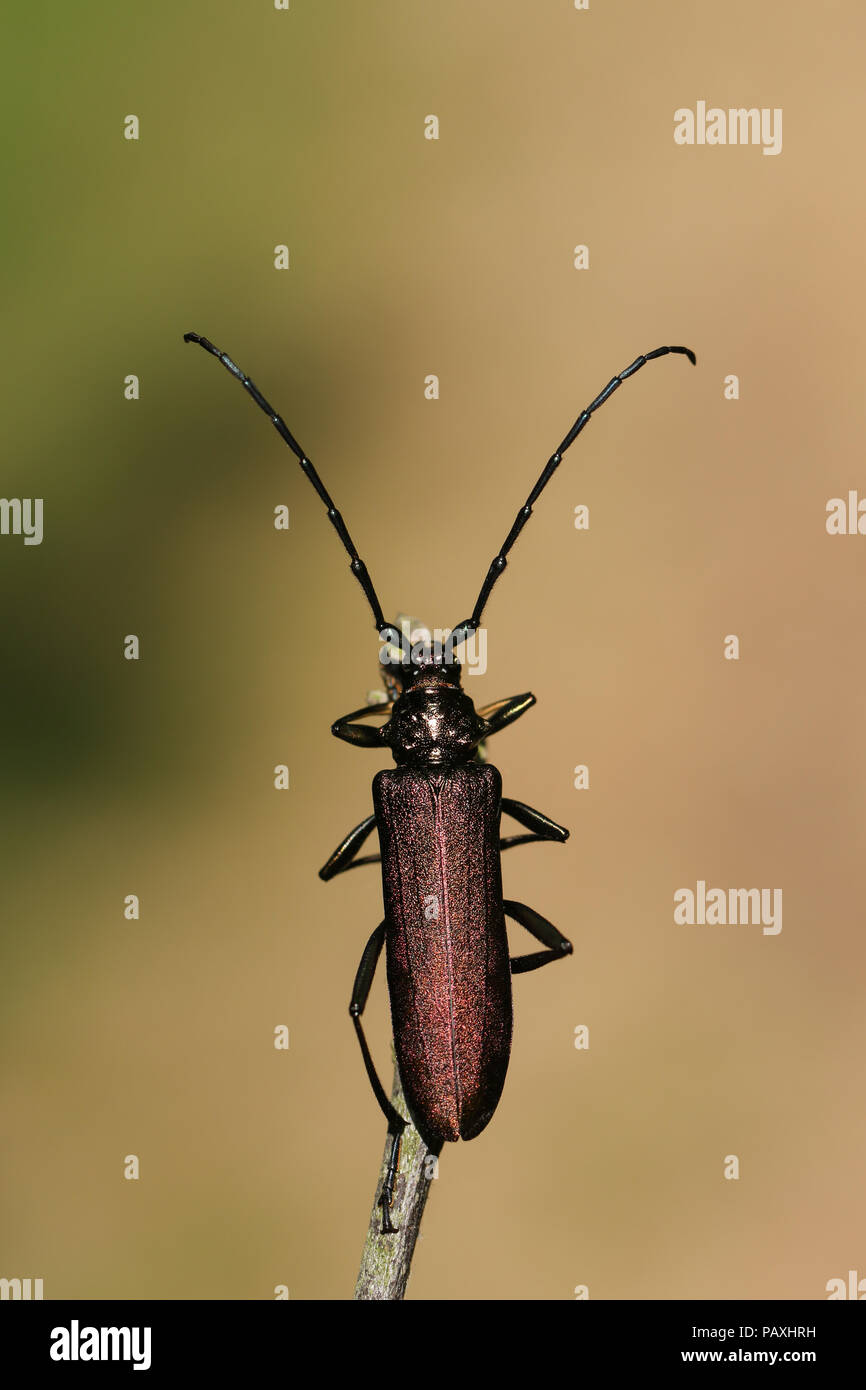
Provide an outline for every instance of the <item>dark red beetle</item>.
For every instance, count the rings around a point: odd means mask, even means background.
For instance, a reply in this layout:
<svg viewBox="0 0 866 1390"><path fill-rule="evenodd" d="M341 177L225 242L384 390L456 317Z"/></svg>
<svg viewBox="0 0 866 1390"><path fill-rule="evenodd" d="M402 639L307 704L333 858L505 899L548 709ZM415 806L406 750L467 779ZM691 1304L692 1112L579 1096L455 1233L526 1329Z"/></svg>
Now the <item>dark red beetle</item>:
<svg viewBox="0 0 866 1390"><path fill-rule="evenodd" d="M548 462L490 566L471 617L458 624L445 641L416 640L385 621L376 592L341 517L314 468L278 414L235 363L206 339L189 332L184 340L199 343L238 378L292 450L325 505L371 607L382 644L380 655L389 701L346 714L331 727L334 735L358 746L390 750L397 768L380 771L373 780L373 812L349 833L319 872L323 879L381 858L385 917L367 942L356 976L350 1008L370 1081L393 1138L381 1197L383 1232L393 1231L390 1215L404 1121L389 1101L373 1064L360 1020L384 943L396 1054L409 1113L429 1148L437 1152L443 1141L474 1138L489 1123L501 1095L509 1060L512 1030L511 975L532 970L571 953L572 945L548 920L524 904L502 899L501 850L539 840L566 841L569 832L532 807L502 796L501 774L479 756L479 744L520 717L535 702L533 694L519 695L478 710L462 688L455 649L478 629L486 602L535 503L569 447L597 409L629 377L650 360L674 352L696 360L689 348L664 346L640 357L613 379L581 414ZM525 927L545 949L510 959L505 924L506 915ZM503 811L527 829L527 834L499 837ZM381 856L357 856L374 827L378 829ZM384 726L358 722L386 714Z"/></svg>

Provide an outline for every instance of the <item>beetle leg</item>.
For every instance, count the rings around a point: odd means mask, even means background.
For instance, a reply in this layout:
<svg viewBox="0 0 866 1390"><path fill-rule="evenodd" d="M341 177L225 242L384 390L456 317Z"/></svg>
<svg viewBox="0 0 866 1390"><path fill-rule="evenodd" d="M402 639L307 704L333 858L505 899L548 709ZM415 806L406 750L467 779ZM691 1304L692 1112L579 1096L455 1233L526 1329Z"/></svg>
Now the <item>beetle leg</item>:
<svg viewBox="0 0 866 1390"><path fill-rule="evenodd" d="M502 811L534 833L524 835L510 836L500 839L500 850L526 843L538 841L554 841L562 843L569 838L569 831L542 813L521 802L506 798L502 798Z"/></svg>
<svg viewBox="0 0 866 1390"><path fill-rule="evenodd" d="M572 953L573 947L571 942L566 938L546 919L527 905L507 899L503 904L505 914L523 926L545 946L546 950L517 957L512 957L510 962L512 974L526 973Z"/></svg>
<svg viewBox="0 0 866 1390"><path fill-rule="evenodd" d="M369 1081L381 1109L388 1123L388 1131L392 1140L387 1170L378 1202L382 1209L382 1234L391 1234L396 1230L389 1219L399 1162L400 1142L406 1123L390 1102L377 1075L360 1019L367 1001L385 936L385 925L383 921L372 934L364 950L355 978L349 1010L357 1035Z"/></svg>
<svg viewBox="0 0 866 1390"><path fill-rule="evenodd" d="M479 716L486 721L488 726L483 735L484 739L506 727L520 717L536 703L534 695L528 692L523 694L502 699L484 707L478 711Z"/></svg>
<svg viewBox="0 0 866 1390"><path fill-rule="evenodd" d="M389 1133L391 1137L391 1146L387 1169L380 1196L377 1204L381 1207L382 1217L382 1224L381 1231L382 1235L396 1233L397 1229L391 1222L390 1211L393 1201L397 1174L399 1167L399 1162L402 1132L394 1134L389 1127Z"/></svg>
<svg viewBox="0 0 866 1390"><path fill-rule="evenodd" d="M390 715L390 706L387 702L361 708L341 717L332 724L331 731L334 736L360 747L383 748L384 734L388 724L370 727L355 721L385 714Z"/></svg>
<svg viewBox="0 0 866 1390"><path fill-rule="evenodd" d="M295 439L282 418L273 408L250 379L229 357L203 336L192 332L184 334L184 342L195 342L221 362L232 375L236 377L257 405L270 419L277 432L292 451L327 510L328 517L350 558L350 568L361 586L373 613L376 627L381 633L386 627L380 603L365 565L358 555L340 512L336 509L330 496L311 461Z"/></svg>
<svg viewBox="0 0 866 1390"><path fill-rule="evenodd" d="M323 881L328 881L339 873L364 864L380 862L380 855L369 855L356 858L358 851L376 824L375 814L371 814L351 831L331 855L326 863L319 871L319 876Z"/></svg>

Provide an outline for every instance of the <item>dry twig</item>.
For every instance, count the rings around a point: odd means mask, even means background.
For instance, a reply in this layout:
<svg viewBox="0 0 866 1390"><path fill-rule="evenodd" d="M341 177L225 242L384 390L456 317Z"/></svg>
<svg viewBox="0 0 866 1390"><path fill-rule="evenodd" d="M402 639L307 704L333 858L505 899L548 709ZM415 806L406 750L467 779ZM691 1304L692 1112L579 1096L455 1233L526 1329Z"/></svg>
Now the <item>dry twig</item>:
<svg viewBox="0 0 866 1390"><path fill-rule="evenodd" d="M391 1149L391 1135L387 1136L366 1240L354 1296L356 1300L386 1301L403 1299L431 1181L436 1175L438 1160L436 1153L429 1149L409 1118L396 1061L391 1101L394 1107L407 1122L402 1138L399 1169L390 1214L392 1224L398 1229L392 1234L381 1234L382 1210L379 1199Z"/></svg>

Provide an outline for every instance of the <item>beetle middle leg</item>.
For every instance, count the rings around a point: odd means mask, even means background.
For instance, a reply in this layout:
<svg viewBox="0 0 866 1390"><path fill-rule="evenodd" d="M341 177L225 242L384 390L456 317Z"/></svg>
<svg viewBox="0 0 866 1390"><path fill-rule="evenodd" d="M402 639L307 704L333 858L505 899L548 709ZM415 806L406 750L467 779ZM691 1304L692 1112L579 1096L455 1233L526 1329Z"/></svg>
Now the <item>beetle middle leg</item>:
<svg viewBox="0 0 866 1390"><path fill-rule="evenodd" d="M358 852L376 824L375 814L371 814L347 835L319 871L319 877L326 882L345 870L366 864L380 862L380 855L366 855L356 859Z"/></svg>
<svg viewBox="0 0 866 1390"><path fill-rule="evenodd" d="M364 950L355 978L349 1010L357 1035L369 1081L381 1109L388 1123L388 1132L391 1137L391 1146L386 1173L378 1203L382 1210L382 1234L392 1234L396 1229L390 1221L390 1210L393 1200L399 1163L400 1141L407 1123L398 1113L388 1098L375 1069L361 1022L385 937L385 925L383 921L372 934Z"/></svg>
<svg viewBox="0 0 866 1390"><path fill-rule="evenodd" d="M533 833L501 838L499 845L501 850L521 844L539 841L551 841L563 843L569 838L569 831L542 813L523 803L509 798L502 798L502 810Z"/></svg>
<svg viewBox="0 0 866 1390"><path fill-rule="evenodd" d="M506 900L503 904L505 914L523 926L547 948L543 951L511 958L510 962L512 974L528 972L571 954L573 950L572 943L559 932L551 923L532 908L512 900Z"/></svg>

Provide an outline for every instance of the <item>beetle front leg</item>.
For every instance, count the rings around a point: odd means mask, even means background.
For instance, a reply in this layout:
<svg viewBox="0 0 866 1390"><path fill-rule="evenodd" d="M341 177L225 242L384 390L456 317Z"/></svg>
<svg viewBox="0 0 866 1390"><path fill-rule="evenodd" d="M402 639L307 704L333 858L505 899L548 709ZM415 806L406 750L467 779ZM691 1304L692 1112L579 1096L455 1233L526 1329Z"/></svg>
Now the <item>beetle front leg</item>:
<svg viewBox="0 0 866 1390"><path fill-rule="evenodd" d="M548 949L544 951L511 958L510 962L512 974L525 973L571 954L573 950L572 943L566 938L545 918L528 906L508 899L503 904L505 914L523 926Z"/></svg>
<svg viewBox="0 0 866 1390"><path fill-rule="evenodd" d="M520 717L536 703L534 696L530 691L516 696L504 698L490 704L479 709L478 714L488 725L483 737L486 738L500 731Z"/></svg>
<svg viewBox="0 0 866 1390"><path fill-rule="evenodd" d="M385 742L384 735L387 725L369 727L356 721L377 716L390 715L390 705L386 703L365 706L339 718L331 725L331 734L355 746L381 749Z"/></svg>
<svg viewBox="0 0 866 1390"><path fill-rule="evenodd" d="M390 1102L378 1077L368 1046L361 1022L385 937L385 925L383 921L372 934L365 948L355 978L349 1010L356 1032L368 1077L376 1099L388 1123L388 1131L392 1141L386 1173L378 1203L382 1210L382 1234L392 1234L397 1229L391 1224L390 1215L399 1164L400 1142L406 1123Z"/></svg>
<svg viewBox="0 0 866 1390"><path fill-rule="evenodd" d="M326 863L319 871L319 877L325 882L346 870L366 864L380 862L380 855L369 855L356 858L357 853L375 826L376 822L375 814L371 814L351 831L331 855Z"/></svg>

